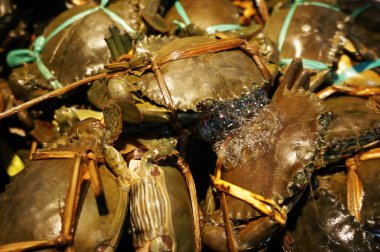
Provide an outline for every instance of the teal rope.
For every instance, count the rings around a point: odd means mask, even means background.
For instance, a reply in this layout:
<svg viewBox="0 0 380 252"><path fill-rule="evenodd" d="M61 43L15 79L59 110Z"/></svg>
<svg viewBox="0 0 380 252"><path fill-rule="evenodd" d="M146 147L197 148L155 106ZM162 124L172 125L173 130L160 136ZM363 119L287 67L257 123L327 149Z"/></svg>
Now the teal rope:
<svg viewBox="0 0 380 252"><path fill-rule="evenodd" d="M241 28L241 26L237 24L218 24L220 25L216 25L208 27L206 30L208 34L212 34L216 32L216 31L225 32L223 31L240 30Z"/></svg>
<svg viewBox="0 0 380 252"><path fill-rule="evenodd" d="M304 2L303 5L311 5L325 8L333 10L337 12L340 12L340 9L339 8L325 3L319 2Z"/></svg>
<svg viewBox="0 0 380 252"><path fill-rule="evenodd" d="M372 4L368 3L364 5L352 12L351 15L350 15L352 19L354 19L361 14L367 10L372 6L370 5Z"/></svg>
<svg viewBox="0 0 380 252"><path fill-rule="evenodd" d="M331 68L329 66L321 62L308 59L302 59L303 67L307 69L323 70ZM293 59L286 58L288 59L281 59L280 64L282 66L290 64Z"/></svg>
<svg viewBox="0 0 380 252"><path fill-rule="evenodd" d="M287 32L289 28L291 20L298 5L304 1L302 0L296 0L292 6L291 7L284 21L284 23L280 32L279 40L278 43L278 47L279 51L281 51L286 37Z"/></svg>
<svg viewBox="0 0 380 252"><path fill-rule="evenodd" d="M358 64L350 68L346 69L341 73L334 76L334 80L333 85L340 85L344 83L344 81L358 74L359 73L378 67L380 67L380 59L376 59L378 60L370 61L365 61Z"/></svg>
<svg viewBox="0 0 380 252"><path fill-rule="evenodd" d="M295 1L290 8L290 9L284 21L284 23L280 32L278 44L278 48L280 52L281 51L284 44L285 39L292 19L294 15L295 11L299 4L300 5L311 5L330 9L336 11L340 11L339 8L324 3L316 2L305 2L302 0L295 0ZM329 68L327 65L321 62L311 60L307 59L302 59L303 63L306 68L319 70L323 70ZM291 61L291 59L283 59L280 61L284 64L289 64Z"/></svg>
<svg viewBox="0 0 380 252"><path fill-rule="evenodd" d="M177 20L173 20L173 23L179 27L179 29L183 29L187 26L191 24L191 21L181 3L179 0L175 1L175 7L177 11L184 23L181 22ZM237 24L220 24L218 25L211 26L206 29L206 30L208 34L212 34L218 31L224 32L225 31L237 30L241 29L241 26Z"/></svg>
<svg viewBox="0 0 380 252"><path fill-rule="evenodd" d="M188 16L187 15L187 14L180 1L176 1L175 3L175 7L178 13L184 22L186 26L191 24L191 22Z"/></svg>
<svg viewBox="0 0 380 252"><path fill-rule="evenodd" d="M58 80L54 79L54 76L41 60L40 55L47 43L64 29L68 26L77 21L97 11L101 10L113 20L121 26L133 37L137 36L137 32L133 29L121 18L116 14L105 7L109 0L102 0L99 6L90 9L77 14L63 22L46 37L42 36L37 37L33 45L33 50L26 49L22 49L14 50L8 53L6 59L8 65L13 68L21 65L25 63L36 62L38 68L45 79L47 79L54 89L62 88L62 84Z"/></svg>

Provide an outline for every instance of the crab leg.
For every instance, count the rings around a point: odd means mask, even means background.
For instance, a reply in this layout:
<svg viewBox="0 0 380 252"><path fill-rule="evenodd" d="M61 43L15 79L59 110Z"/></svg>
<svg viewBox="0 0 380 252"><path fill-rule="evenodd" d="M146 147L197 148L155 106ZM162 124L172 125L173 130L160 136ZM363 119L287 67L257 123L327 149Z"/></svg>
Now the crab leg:
<svg viewBox="0 0 380 252"><path fill-rule="evenodd" d="M360 217L360 212L362 204L363 194L363 185L361 180L358 174L357 169L360 162L361 161L380 158L380 148L376 148L357 155L351 158L347 159L345 163L348 171L347 178L347 206L351 215L355 216L356 220L360 222L361 215Z"/></svg>

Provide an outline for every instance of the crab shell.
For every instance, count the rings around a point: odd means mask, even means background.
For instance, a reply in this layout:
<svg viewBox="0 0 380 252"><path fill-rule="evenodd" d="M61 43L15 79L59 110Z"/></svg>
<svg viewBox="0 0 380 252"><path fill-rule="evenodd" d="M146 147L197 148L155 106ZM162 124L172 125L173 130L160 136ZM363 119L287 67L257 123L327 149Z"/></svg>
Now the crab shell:
<svg viewBox="0 0 380 252"><path fill-rule="evenodd" d="M205 30L209 27L222 24L234 24L239 25L239 12L238 8L233 5L231 1L227 0L214 0L202 1L184 0L180 1L185 10L187 15L192 23L197 27ZM165 20L170 23L176 20L183 22L174 5L168 12L165 17Z"/></svg>
<svg viewBox="0 0 380 252"><path fill-rule="evenodd" d="M107 15L103 11L99 10L79 20L68 26L51 39L47 44L40 55L42 61L45 65L63 85L66 85L90 75L97 73L103 66L103 64L111 61L111 54L104 39L109 33L108 28L111 26L117 26L122 32L124 29L120 26ZM36 62L27 66L15 69L10 76L10 82L18 97L27 98L31 97L30 89L36 89L36 87L44 89L51 89L50 85L37 68ZM107 8L115 13L120 17L131 27L137 31L140 31L142 22L139 22L140 18L135 7L127 1L117 1L108 5ZM96 7L93 3L76 7L66 11L61 14L51 22L44 32L44 36L47 36L66 20L86 10Z"/></svg>
<svg viewBox="0 0 380 252"><path fill-rule="evenodd" d="M380 229L380 225L379 218L380 214L378 197L379 199L379 184L378 182L380 178L379 159L374 159L370 160L366 160L360 161L356 170L363 186L363 197L360 212L360 222L363 226L364 229L370 232L378 233ZM320 187L327 191L347 208L347 176L345 172L340 172L331 175L321 176L318 177L318 182Z"/></svg>
<svg viewBox="0 0 380 252"><path fill-rule="evenodd" d="M338 199L331 195L325 190L321 188L313 192L294 221L289 227L290 234L294 241L294 243L289 251L375 251L380 249L379 244L375 241L374 237L367 233L359 223L355 221L353 216L350 215L347 209Z"/></svg>
<svg viewBox="0 0 380 252"><path fill-rule="evenodd" d="M55 240L60 234L62 227L62 212L65 206L65 201L74 165L74 159L57 159L32 160L29 167L25 168L6 188L5 192L0 195L0 244L28 241L43 240ZM128 193L122 189L114 175L103 166L99 169L108 210L108 214L100 215L94 195L91 190L85 190L85 198L83 199L77 226L74 236L74 247L76 251L114 250L120 237L128 205ZM71 136L63 136L47 147L46 151L74 151L85 154L89 149L97 153L95 135L93 129L98 128L99 120L89 119L72 130ZM80 133L78 141L76 139L75 132Z"/></svg>
<svg viewBox="0 0 380 252"><path fill-rule="evenodd" d="M342 157L349 156L359 151L365 145L374 141L379 138L380 115L374 107L377 104L375 100L350 96L337 96L325 99L324 104L326 111L331 111L333 115L333 118L328 127L324 138L328 145L325 155L325 161L327 164L336 162L342 159Z"/></svg>
<svg viewBox="0 0 380 252"><path fill-rule="evenodd" d="M310 179L314 166L313 162L319 155L321 134L324 128L320 125L319 118L322 113L322 106L320 101L310 92L302 90L295 91L284 90L282 94L261 110L255 118L244 125L227 139L216 146L217 155L223 159L222 179L273 201L280 205L286 204L288 212L292 207L304 190ZM258 212L249 204L231 196L227 196L227 205L231 219L246 220L258 216Z"/></svg>
<svg viewBox="0 0 380 252"><path fill-rule="evenodd" d="M164 79L168 88L175 109L183 111L191 110L196 112L201 111L202 103L208 101L217 102L232 99L236 99L254 90L261 88L268 88L272 83L267 83L257 66L251 57L239 49L233 49L225 51L172 61L165 64L160 67ZM167 106L155 76L151 71L142 76L136 85L141 94L157 105ZM195 45L212 41L212 38L204 37L187 37L170 42L157 51L153 53L153 58L159 58L177 50L189 48Z"/></svg>
<svg viewBox="0 0 380 252"><path fill-rule="evenodd" d="M344 21L346 16L342 13L327 8L311 5L304 5L302 4L297 6L288 28L281 52L280 58L285 59L289 59L297 57L321 62L329 66L338 61L337 60L341 49L343 45L345 30ZM276 8L273 12L270 19L265 28L263 36L267 37L278 44L281 31L290 9L288 5L284 5L280 8Z"/></svg>

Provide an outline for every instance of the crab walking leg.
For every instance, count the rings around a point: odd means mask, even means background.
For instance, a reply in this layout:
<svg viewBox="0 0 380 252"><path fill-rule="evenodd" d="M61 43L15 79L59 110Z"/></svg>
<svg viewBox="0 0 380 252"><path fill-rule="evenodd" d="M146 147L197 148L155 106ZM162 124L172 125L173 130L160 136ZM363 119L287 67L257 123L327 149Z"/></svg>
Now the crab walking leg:
<svg viewBox="0 0 380 252"><path fill-rule="evenodd" d="M355 216L356 220L360 221L361 218L360 213L362 205L363 195L363 185L357 171L358 165L361 161L380 158L380 148L376 148L357 155L351 158L347 159L345 163L348 171L347 178L347 206L351 215Z"/></svg>
<svg viewBox="0 0 380 252"><path fill-rule="evenodd" d="M195 246L195 251L201 251L201 238L200 223L198 200L197 201L196 189L193 177L191 173L188 165L184 160L184 159L178 156L178 159L177 164L181 170L181 171L185 178L188 188L190 195L191 203L192 207L194 226L195 240L196 248Z"/></svg>

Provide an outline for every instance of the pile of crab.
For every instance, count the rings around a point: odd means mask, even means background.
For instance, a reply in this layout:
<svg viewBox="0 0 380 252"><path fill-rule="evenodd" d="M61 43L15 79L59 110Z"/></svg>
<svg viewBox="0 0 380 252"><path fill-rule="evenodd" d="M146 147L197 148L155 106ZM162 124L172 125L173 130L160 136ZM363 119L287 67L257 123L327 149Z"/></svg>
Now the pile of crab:
<svg viewBox="0 0 380 252"><path fill-rule="evenodd" d="M271 251L380 251L380 217L380 76L379 20L376 14L380 9L380 4L374 0L296 0L292 1L236 0L144 0L56 1L64 9L58 16L48 15L51 20L25 17L23 4L8 0L0 5L0 34L4 42L0 44L0 126L1 132L0 251ZM34 12L42 9L29 6Z"/></svg>

